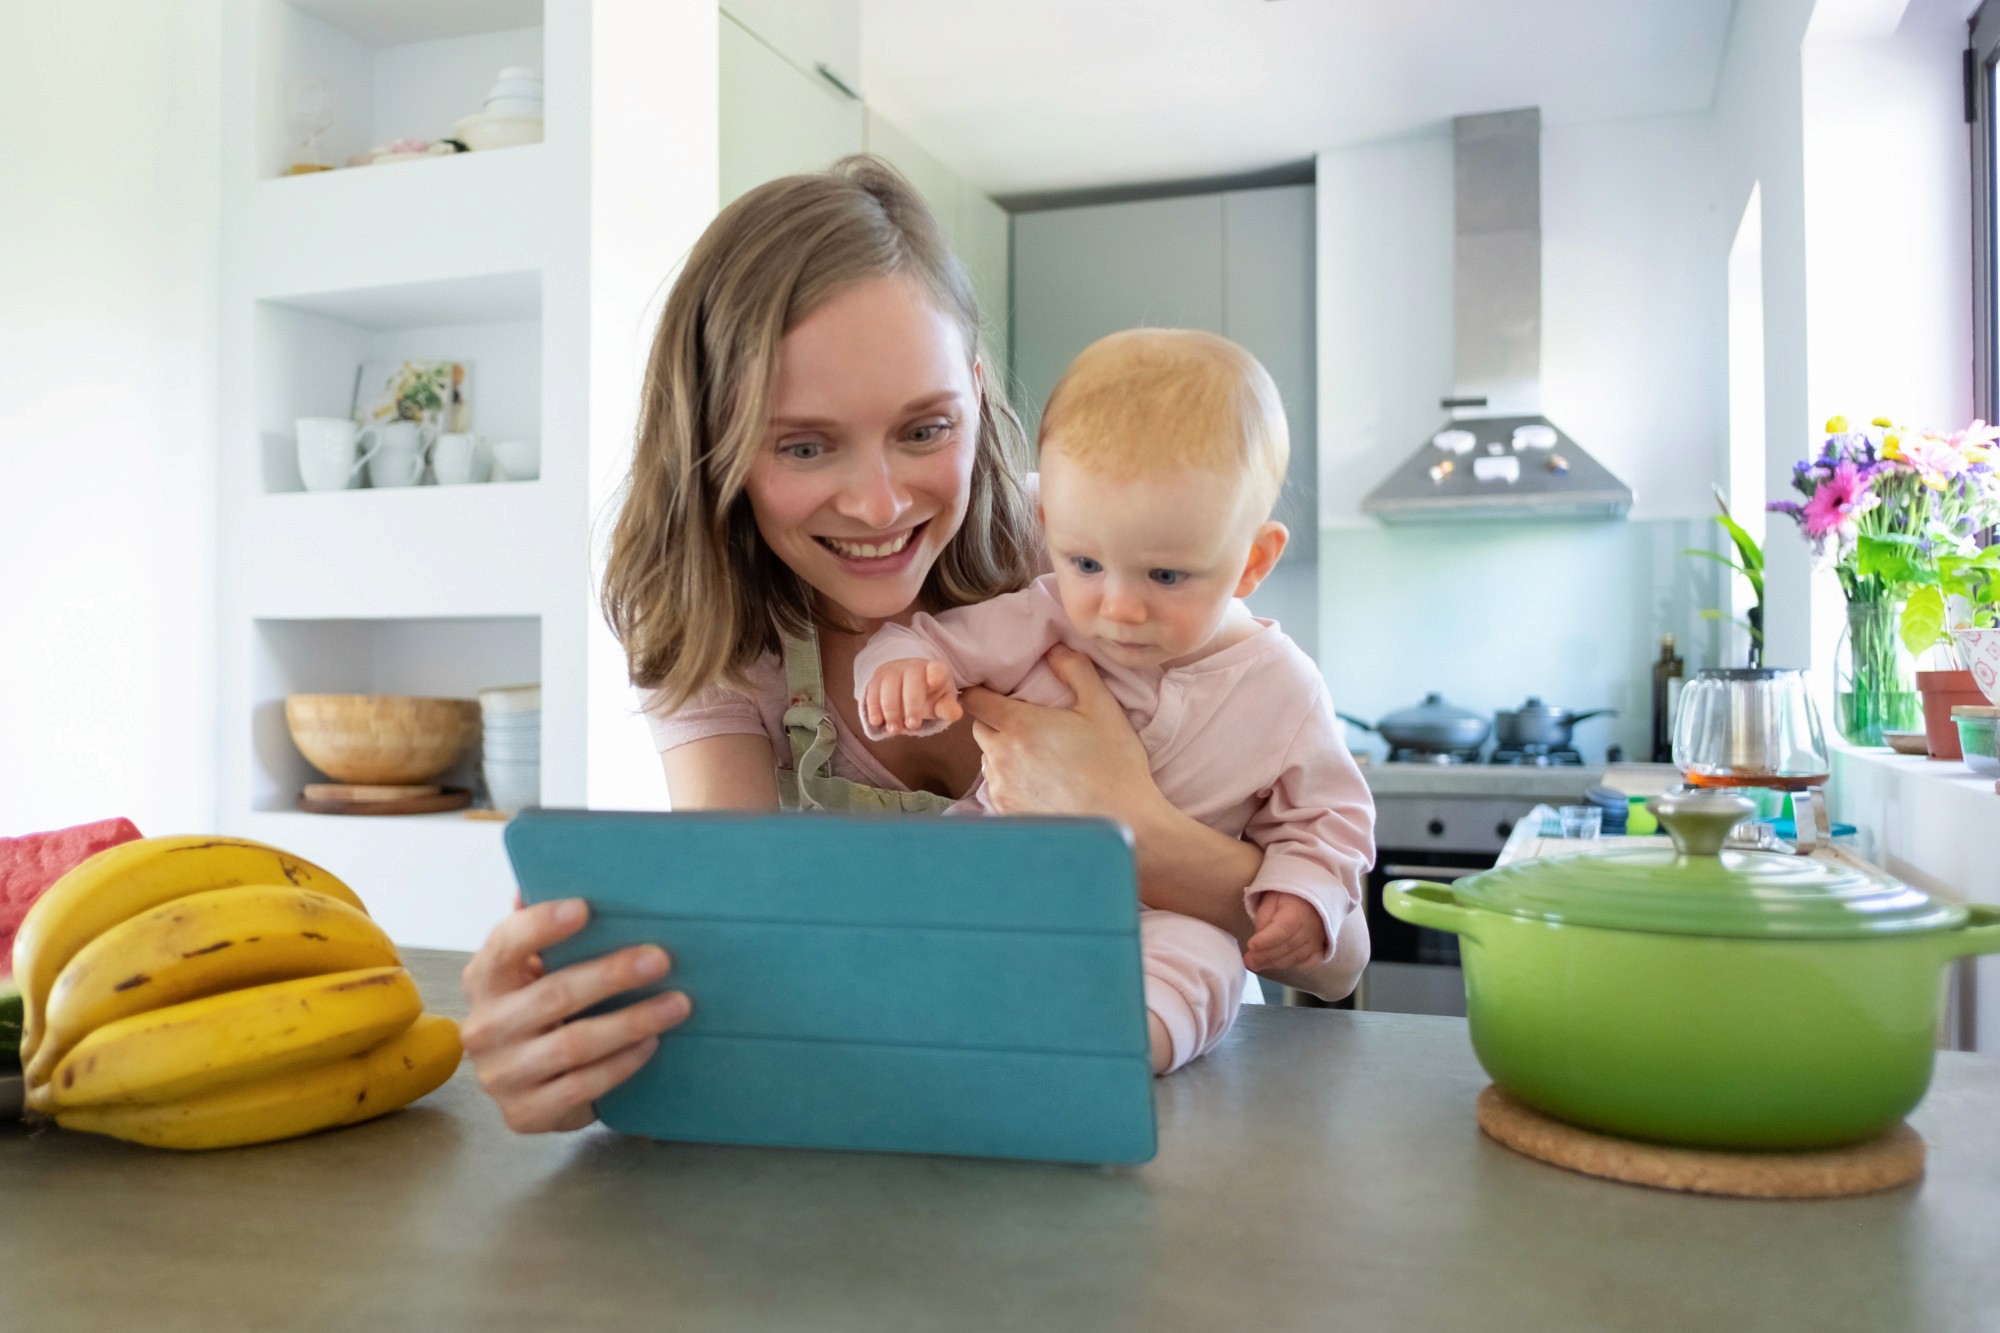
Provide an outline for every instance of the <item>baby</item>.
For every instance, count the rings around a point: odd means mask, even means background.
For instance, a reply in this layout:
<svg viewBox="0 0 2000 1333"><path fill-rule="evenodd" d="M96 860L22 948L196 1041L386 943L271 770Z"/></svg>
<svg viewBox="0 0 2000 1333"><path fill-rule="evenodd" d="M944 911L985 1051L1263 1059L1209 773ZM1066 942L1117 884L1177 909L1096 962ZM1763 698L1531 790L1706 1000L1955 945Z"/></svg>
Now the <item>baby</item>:
<svg viewBox="0 0 2000 1333"><path fill-rule="evenodd" d="M1329 957L1343 917L1360 905L1362 878L1372 858L1373 805L1341 736L1316 665L1271 622L1255 618L1242 601L1278 563L1288 531L1269 517L1285 476L1289 447L1283 409L1270 376L1246 351L1224 338L1202 332L1144 329L1106 336L1078 355L1051 396L1041 426L1041 508L1053 572L1017 593L879 630L854 663L861 717L870 738L935 732L963 716L957 693L976 683L1033 703L1069 705L1074 698L1043 658L1058 643L1088 655L1133 724L1160 790L1179 810L1232 837L1245 837L1265 850L1262 868L1244 893L1254 931L1244 947L1211 924L1150 909L1140 917L1153 1069L1164 1074L1212 1048L1233 1024L1247 965L1260 971L1317 964ZM988 809L982 785L957 808Z"/></svg>

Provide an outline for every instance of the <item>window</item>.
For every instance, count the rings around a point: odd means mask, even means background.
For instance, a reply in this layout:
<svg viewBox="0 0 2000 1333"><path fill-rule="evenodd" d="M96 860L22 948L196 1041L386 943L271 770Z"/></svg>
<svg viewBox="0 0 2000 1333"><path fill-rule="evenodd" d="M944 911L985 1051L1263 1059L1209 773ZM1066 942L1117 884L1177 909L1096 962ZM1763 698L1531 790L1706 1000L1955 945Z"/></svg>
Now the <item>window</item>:
<svg viewBox="0 0 2000 1333"><path fill-rule="evenodd" d="M1971 43L1966 55L1965 77L1968 120L1972 123L1972 183L1974 254L1975 405L1979 416L1990 422L2000 418L2000 407L1996 407L1996 381L2000 381L1996 361L1996 280L2000 278L1996 265L1996 170L2000 160L1996 155L1996 59L2000 59L2000 0L1985 0L1971 20Z"/></svg>

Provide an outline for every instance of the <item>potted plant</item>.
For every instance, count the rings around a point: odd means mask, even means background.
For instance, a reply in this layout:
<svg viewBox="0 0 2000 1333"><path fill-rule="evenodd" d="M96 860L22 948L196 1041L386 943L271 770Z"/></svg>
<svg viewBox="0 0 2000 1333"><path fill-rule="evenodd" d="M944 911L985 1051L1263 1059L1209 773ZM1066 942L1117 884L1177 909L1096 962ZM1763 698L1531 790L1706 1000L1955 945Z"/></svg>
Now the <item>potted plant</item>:
<svg viewBox="0 0 2000 1333"><path fill-rule="evenodd" d="M1735 551L1735 559L1724 553L1702 548L1685 548L1681 554L1715 561L1744 576L1755 598L1744 620L1737 620L1725 610L1710 608L1700 612L1703 620L1726 622L1746 631L1748 637L1747 668L1762 667L1763 635L1764 559L1760 545L1731 515L1727 501L1718 487L1712 489L1719 511L1714 521L1728 534Z"/></svg>
<svg viewBox="0 0 2000 1333"><path fill-rule="evenodd" d="M2000 431L1979 421L1953 434L1903 428L1881 416L1858 430L1839 416L1826 422L1826 439L1816 455L1795 465L1792 482L1802 501L1770 503L1769 510L1794 517L1813 546L1816 561L1833 566L1848 606L1845 646L1836 669L1835 719L1842 735L1854 745L1883 745L1883 732L1916 730L1923 711L1915 677L1915 660L1937 649L1950 650L1948 599L1964 599L1963 605L1990 605L2000 552L1978 545L1978 532L2000 520ZM1930 732L1936 754L1944 736Z"/></svg>

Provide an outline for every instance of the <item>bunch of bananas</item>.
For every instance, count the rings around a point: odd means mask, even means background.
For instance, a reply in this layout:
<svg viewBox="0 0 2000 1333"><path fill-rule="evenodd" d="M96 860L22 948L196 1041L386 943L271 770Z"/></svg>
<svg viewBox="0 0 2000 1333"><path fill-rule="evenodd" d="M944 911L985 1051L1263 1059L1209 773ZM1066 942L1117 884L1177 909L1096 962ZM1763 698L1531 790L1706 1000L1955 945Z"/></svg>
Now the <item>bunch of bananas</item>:
<svg viewBox="0 0 2000 1333"><path fill-rule="evenodd" d="M462 1053L455 1023L423 1012L420 996L389 940L347 885L317 866L261 843L215 835L134 840L102 851L59 879L30 909L15 941L13 964L24 1005L20 1052L30 1110L54 1117L59 1125L163 1147L200 1150L280 1139L373 1118L425 1095L450 1078Z"/></svg>

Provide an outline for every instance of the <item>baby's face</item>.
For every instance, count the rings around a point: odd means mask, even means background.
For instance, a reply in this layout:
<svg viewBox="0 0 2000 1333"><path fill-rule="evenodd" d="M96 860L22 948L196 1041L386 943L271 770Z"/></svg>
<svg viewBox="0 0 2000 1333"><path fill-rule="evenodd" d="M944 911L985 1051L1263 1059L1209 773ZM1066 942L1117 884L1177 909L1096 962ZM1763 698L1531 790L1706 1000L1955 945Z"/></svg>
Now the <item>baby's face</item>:
<svg viewBox="0 0 2000 1333"><path fill-rule="evenodd" d="M1078 630L1094 639L1108 658L1128 667L1171 666L1201 651L1222 628L1242 578L1262 514L1251 512L1239 480L1208 470L1189 470L1141 479L1115 478L1083 470L1045 449L1042 466L1041 497L1048 546L1065 611Z"/></svg>

